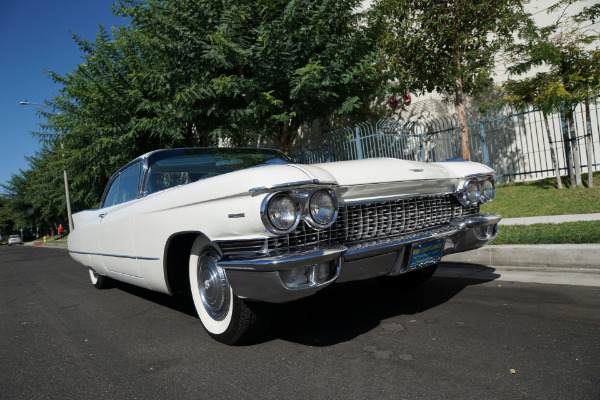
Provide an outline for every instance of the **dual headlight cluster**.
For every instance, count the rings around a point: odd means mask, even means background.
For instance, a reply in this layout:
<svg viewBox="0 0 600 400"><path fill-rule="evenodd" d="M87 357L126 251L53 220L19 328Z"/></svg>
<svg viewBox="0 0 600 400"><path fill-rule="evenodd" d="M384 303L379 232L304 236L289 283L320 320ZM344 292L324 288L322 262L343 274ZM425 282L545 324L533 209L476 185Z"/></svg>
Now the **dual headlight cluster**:
<svg viewBox="0 0 600 400"><path fill-rule="evenodd" d="M301 220L305 220L312 227L318 229L323 229L332 225L338 214L338 204L334 191L327 189L317 189L313 190L303 190L280 192L270 194L263 201L261 208L261 216L264 224L270 232L279 234L288 233L294 230Z"/></svg>
<svg viewBox="0 0 600 400"><path fill-rule="evenodd" d="M466 180L462 188L458 193L458 198L461 204L465 206L471 206L476 205L479 203L486 203L492 201L495 195L495 188L493 179L490 177L479 177Z"/></svg>

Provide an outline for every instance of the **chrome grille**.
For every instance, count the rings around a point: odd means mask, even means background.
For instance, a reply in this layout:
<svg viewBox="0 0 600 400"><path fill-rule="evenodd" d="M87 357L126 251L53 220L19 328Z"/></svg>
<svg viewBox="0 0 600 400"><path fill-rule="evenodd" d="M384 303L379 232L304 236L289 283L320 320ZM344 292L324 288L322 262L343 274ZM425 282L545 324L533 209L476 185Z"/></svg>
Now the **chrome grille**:
<svg viewBox="0 0 600 400"><path fill-rule="evenodd" d="M329 228L322 230L313 229L303 222L291 233L266 239L253 240L228 241L219 243L225 255L229 256L254 254L261 255L308 249L327 244L354 243L381 238L392 237L448 225L451 218L477 214L479 210L479 206L463 207L453 195L435 195L433 196L420 196L392 201L341 205L336 222Z"/></svg>

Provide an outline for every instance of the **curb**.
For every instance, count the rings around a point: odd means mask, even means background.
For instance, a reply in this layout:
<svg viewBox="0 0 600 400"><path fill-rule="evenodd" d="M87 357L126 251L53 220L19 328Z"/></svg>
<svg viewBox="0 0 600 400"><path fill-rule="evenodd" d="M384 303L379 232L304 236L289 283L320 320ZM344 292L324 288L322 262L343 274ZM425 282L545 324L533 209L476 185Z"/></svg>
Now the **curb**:
<svg viewBox="0 0 600 400"><path fill-rule="evenodd" d="M600 269L600 244L555 244L551 245L493 245L461 253L451 254L443 257L442 262L454 262L478 264L494 267L507 267L512 266L572 269L580 268L591 269Z"/></svg>
<svg viewBox="0 0 600 400"><path fill-rule="evenodd" d="M57 243L36 243L31 242L27 243L24 243L25 246L39 247L43 247L58 248L67 249L67 244Z"/></svg>

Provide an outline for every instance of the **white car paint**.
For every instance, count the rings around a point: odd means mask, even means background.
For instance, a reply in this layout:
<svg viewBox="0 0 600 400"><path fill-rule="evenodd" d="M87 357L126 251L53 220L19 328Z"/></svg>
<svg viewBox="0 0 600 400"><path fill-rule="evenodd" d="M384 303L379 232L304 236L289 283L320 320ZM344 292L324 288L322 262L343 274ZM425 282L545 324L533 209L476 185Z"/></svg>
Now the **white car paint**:
<svg viewBox="0 0 600 400"><path fill-rule="evenodd" d="M425 163L387 158L308 165L268 165L236 171L161 191L132 201L98 210L88 210L73 215L75 228L68 238L68 246L73 258L85 265L91 266L101 274L108 274L126 282L165 293L169 292L164 269L165 248L171 235L182 232L200 232L212 241L274 236L264 227L260 217L261 203L267 194L253 189L303 182L315 181L334 188L340 202L360 200L367 197L380 198L404 194L427 193L428 189L438 191L440 186L434 180L442 180L449 191L455 191L465 176L491 172L490 168L477 163L467 162ZM229 218L230 214L243 214L245 218Z"/></svg>

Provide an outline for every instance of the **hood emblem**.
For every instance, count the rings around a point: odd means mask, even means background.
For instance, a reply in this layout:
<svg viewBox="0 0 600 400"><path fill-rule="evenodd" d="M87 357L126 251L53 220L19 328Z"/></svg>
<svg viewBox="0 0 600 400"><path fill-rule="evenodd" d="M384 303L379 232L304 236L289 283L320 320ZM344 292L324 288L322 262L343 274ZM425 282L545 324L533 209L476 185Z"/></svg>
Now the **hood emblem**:
<svg viewBox="0 0 600 400"><path fill-rule="evenodd" d="M409 169L410 171L415 172L421 172L425 169Z"/></svg>

